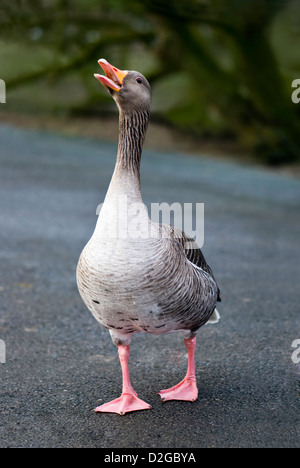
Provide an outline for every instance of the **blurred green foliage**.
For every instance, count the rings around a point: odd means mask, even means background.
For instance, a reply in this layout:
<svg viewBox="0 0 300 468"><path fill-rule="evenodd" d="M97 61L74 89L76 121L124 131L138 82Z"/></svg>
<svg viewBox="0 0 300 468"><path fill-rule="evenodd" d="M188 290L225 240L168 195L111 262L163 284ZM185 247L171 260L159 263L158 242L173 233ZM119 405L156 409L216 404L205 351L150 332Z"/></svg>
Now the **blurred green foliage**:
<svg viewBox="0 0 300 468"><path fill-rule="evenodd" d="M6 81L8 97L10 92L12 107L21 110L35 110L42 108L56 112L63 110L73 113L108 112L114 109L108 95L100 92L92 73L98 72L97 59L103 57L120 68L137 69L146 75L154 88L153 110L154 118L208 138L233 139L268 163L278 164L300 160L300 107L291 102L291 82L300 76L300 6L298 0L172 0L166 2L152 0L0 0L0 77Z"/></svg>

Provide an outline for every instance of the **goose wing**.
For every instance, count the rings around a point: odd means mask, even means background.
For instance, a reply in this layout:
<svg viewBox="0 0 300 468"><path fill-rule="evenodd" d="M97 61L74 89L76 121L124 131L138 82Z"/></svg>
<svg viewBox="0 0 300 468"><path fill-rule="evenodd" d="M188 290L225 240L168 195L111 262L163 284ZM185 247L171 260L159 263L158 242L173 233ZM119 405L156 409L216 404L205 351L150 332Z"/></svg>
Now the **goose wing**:
<svg viewBox="0 0 300 468"><path fill-rule="evenodd" d="M200 248L195 241L195 240L188 236L181 230L173 226L166 225L162 225L163 229L167 229L170 233L170 237L181 245L185 253L186 257L191 263L200 268L210 275L214 280L217 286L218 296L217 298L218 302L221 302L220 290L217 283L212 271L210 267L207 263L203 254Z"/></svg>

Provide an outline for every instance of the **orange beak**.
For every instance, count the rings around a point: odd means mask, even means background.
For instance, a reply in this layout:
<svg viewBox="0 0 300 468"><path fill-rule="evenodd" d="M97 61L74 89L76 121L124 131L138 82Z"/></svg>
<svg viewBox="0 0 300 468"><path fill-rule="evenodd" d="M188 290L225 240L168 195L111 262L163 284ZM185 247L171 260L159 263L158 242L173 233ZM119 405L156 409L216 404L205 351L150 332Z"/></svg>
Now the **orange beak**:
<svg viewBox="0 0 300 468"><path fill-rule="evenodd" d="M98 74L93 74L107 90L111 89L117 92L122 88L123 80L128 73L128 71L122 71L108 63L105 59L100 59L98 62L104 71L106 76Z"/></svg>

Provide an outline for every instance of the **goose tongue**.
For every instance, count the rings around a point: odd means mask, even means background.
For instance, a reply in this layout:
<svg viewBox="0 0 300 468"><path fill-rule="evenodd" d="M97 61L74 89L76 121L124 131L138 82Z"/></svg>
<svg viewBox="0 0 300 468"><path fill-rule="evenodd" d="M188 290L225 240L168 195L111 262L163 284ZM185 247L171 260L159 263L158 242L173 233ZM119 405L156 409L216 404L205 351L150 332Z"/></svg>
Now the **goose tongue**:
<svg viewBox="0 0 300 468"><path fill-rule="evenodd" d="M102 85L109 90L111 89L117 92L119 92L122 87L123 80L128 73L128 71L122 71L108 63L105 59L100 59L98 62L104 71L106 76L98 74L94 74L95 78L99 80Z"/></svg>

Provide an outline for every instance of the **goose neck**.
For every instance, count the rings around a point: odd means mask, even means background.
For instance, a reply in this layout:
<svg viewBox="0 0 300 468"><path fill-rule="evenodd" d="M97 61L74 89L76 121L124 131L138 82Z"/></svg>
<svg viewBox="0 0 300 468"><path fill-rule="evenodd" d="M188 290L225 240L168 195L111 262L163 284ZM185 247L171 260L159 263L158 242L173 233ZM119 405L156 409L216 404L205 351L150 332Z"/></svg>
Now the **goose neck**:
<svg viewBox="0 0 300 468"><path fill-rule="evenodd" d="M118 153L116 165L116 172L121 173L128 173L133 174L139 177L140 171L140 164L143 145L147 129L149 118L149 111L136 111L127 112L120 109L119 130L119 138Z"/></svg>

